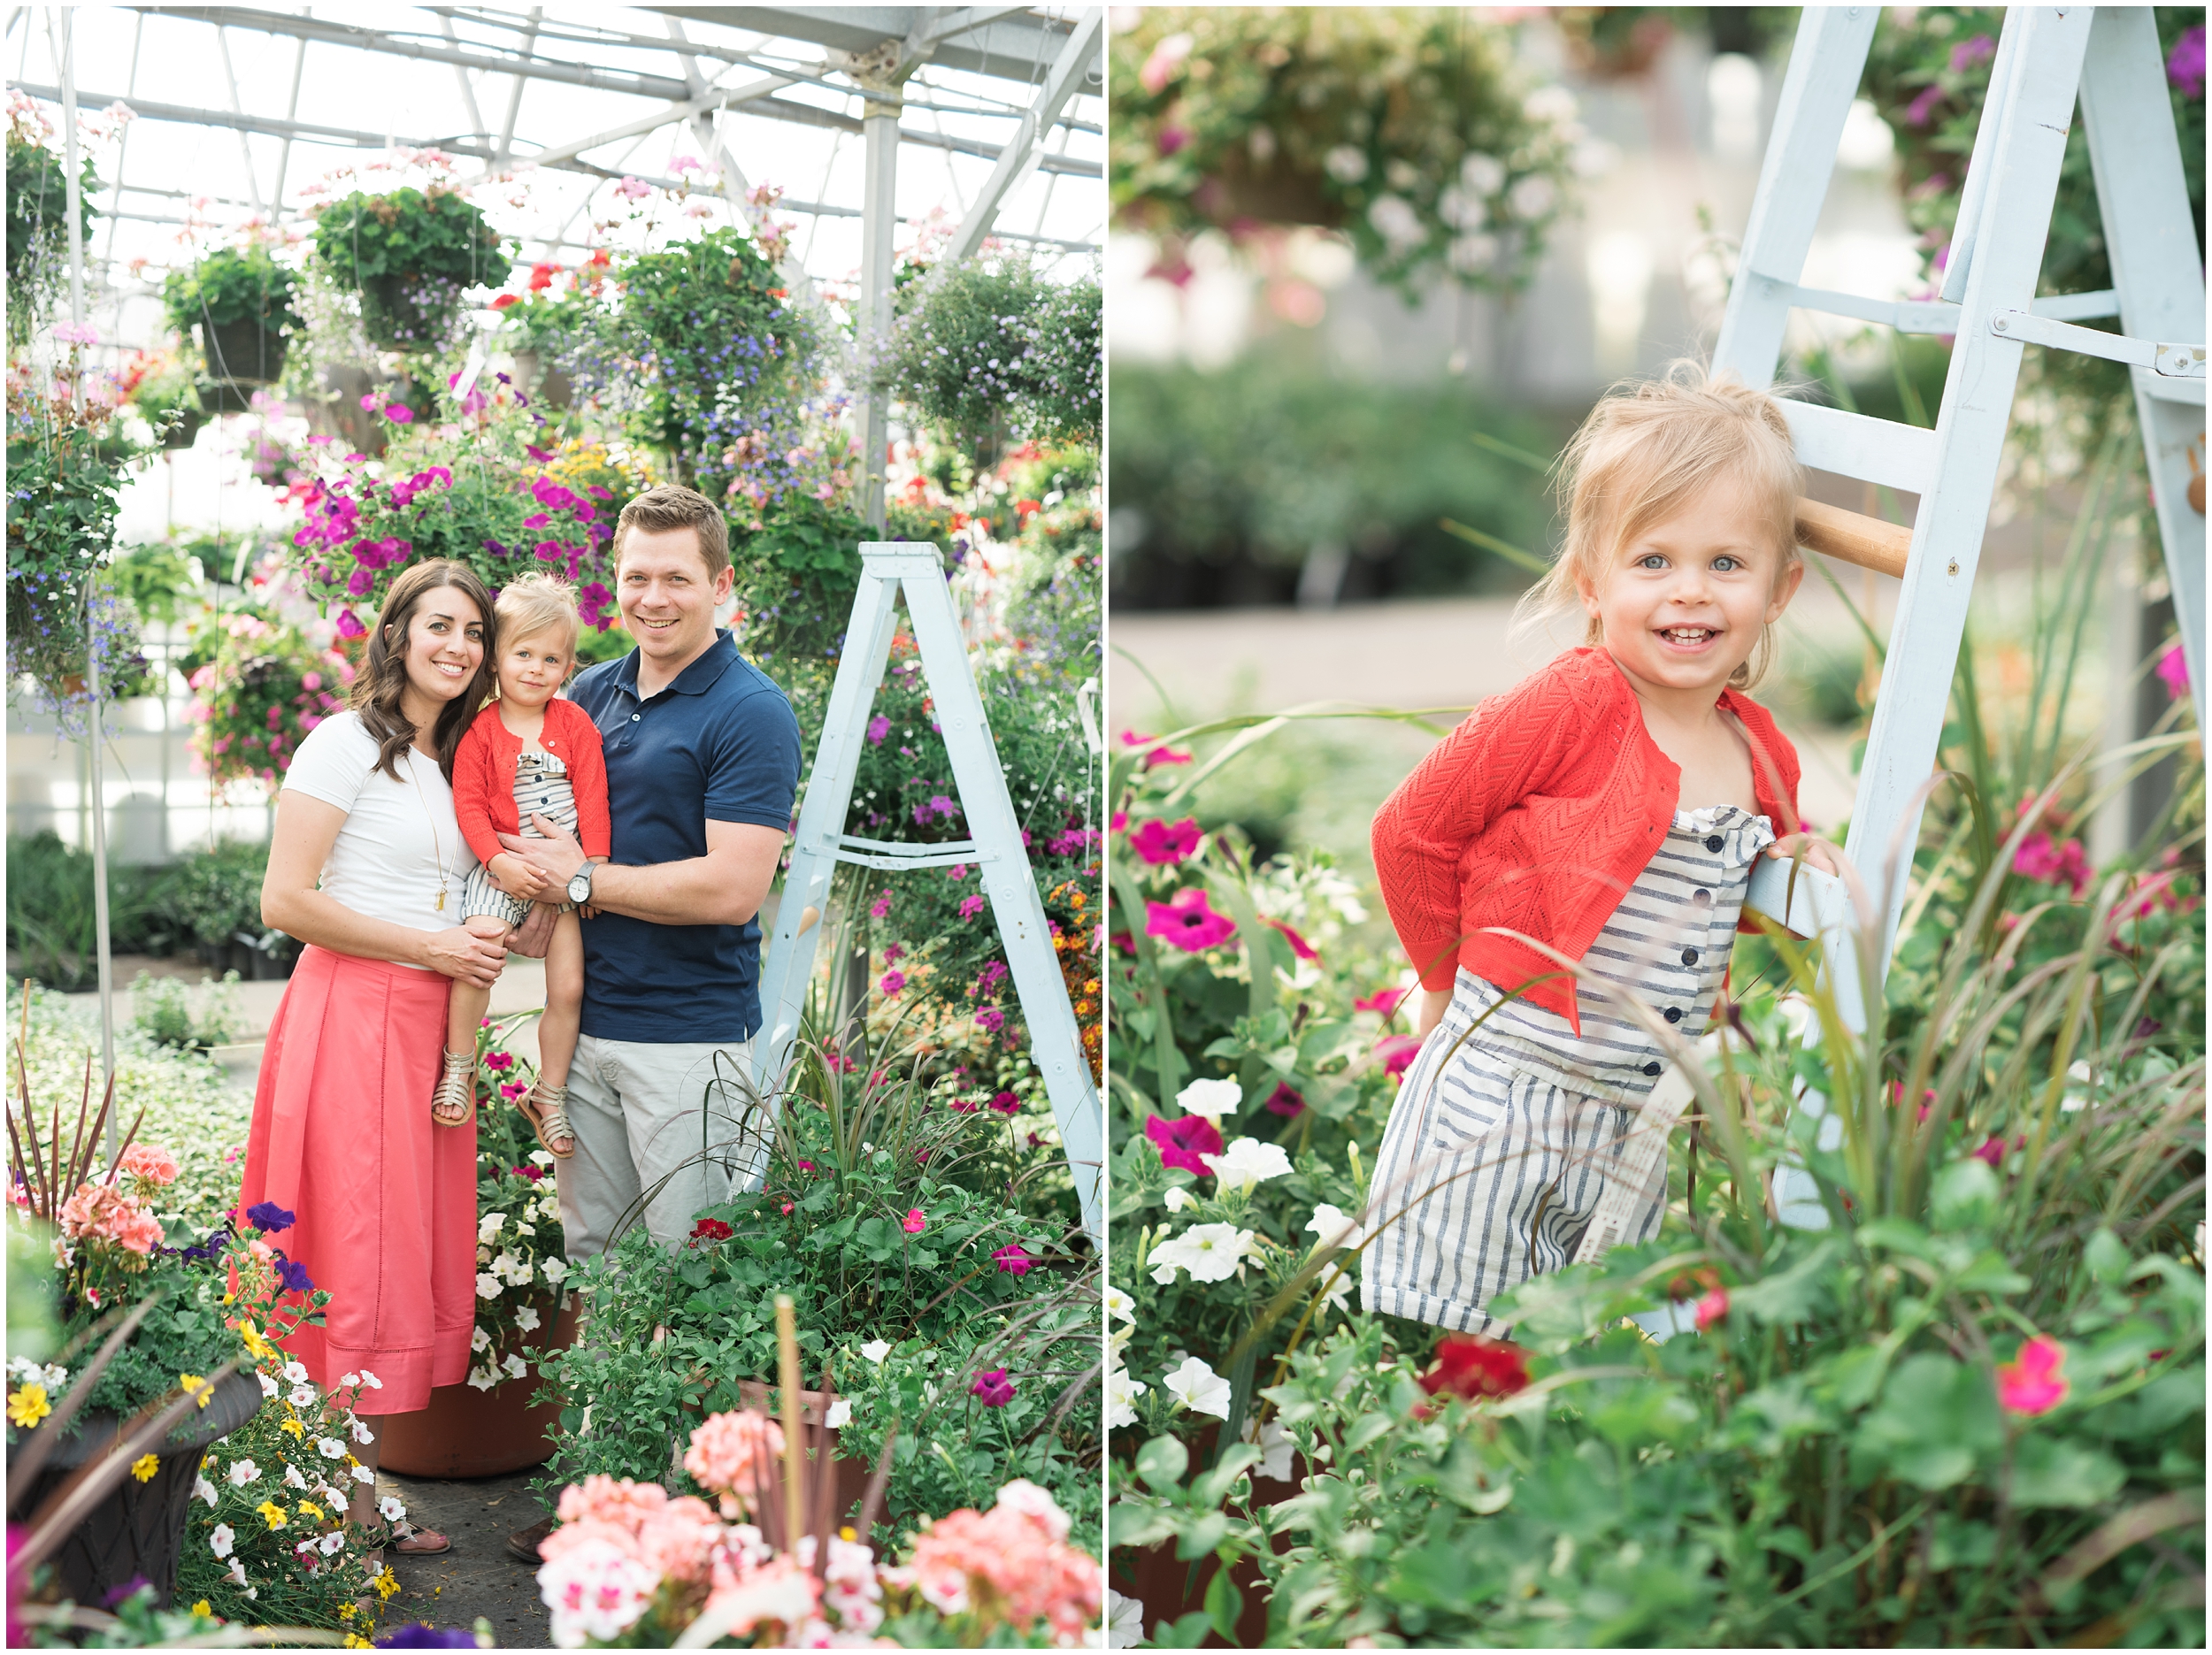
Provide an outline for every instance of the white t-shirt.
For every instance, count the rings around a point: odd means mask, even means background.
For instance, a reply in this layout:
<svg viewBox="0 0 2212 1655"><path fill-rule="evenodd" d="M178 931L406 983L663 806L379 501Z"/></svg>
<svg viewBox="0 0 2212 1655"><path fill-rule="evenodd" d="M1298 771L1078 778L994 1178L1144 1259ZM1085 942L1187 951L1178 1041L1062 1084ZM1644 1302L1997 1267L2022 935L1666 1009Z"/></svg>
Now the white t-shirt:
<svg viewBox="0 0 2212 1655"><path fill-rule="evenodd" d="M435 761L409 747L400 756L398 782L375 768L379 746L351 709L329 716L303 739L285 777L284 787L331 804L347 813L320 876L319 890L357 913L417 930L439 931L459 924L463 881L478 862L457 824L451 787ZM445 905L436 907L442 875Z"/></svg>

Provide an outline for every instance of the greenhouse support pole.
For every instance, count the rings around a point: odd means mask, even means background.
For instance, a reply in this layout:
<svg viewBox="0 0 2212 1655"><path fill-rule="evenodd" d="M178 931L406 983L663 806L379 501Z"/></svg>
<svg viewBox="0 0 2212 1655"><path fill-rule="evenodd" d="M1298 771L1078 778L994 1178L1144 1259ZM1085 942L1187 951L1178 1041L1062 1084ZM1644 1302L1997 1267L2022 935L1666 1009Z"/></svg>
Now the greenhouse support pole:
<svg viewBox="0 0 2212 1655"><path fill-rule="evenodd" d="M896 171L900 110L895 88L884 89L890 101L875 101L879 90L868 88L864 122L864 170L862 259L864 363L872 370L872 357L886 347L893 313ZM885 531L888 393L872 385L858 412L863 516L879 535Z"/></svg>
<svg viewBox="0 0 2212 1655"><path fill-rule="evenodd" d="M88 571L85 594L87 637L87 685L89 706L87 765L94 874L97 971L101 1013L104 1088L112 1084L114 1070L114 1018L103 768L102 687L94 606L96 588ZM56 21L60 38L72 329L81 330L85 316L82 203L73 58L73 12L63 6ZM119 1153L119 1124L111 1110L106 1127L106 1158L112 1168ZM72 388L74 396L82 396L81 382Z"/></svg>

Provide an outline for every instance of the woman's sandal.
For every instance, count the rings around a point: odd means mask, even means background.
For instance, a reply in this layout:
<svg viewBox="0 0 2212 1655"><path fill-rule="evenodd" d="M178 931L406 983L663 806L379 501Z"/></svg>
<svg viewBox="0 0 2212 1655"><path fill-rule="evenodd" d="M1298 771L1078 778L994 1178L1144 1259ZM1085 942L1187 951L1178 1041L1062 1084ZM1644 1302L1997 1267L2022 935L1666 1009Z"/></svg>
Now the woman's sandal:
<svg viewBox="0 0 2212 1655"><path fill-rule="evenodd" d="M533 1123L538 1143L558 1160L571 1159L575 1152L575 1134L565 1111L567 1087L555 1087L540 1079L522 1105L522 1111ZM553 1140L565 1138L570 1145L566 1152L555 1148Z"/></svg>
<svg viewBox="0 0 2212 1655"><path fill-rule="evenodd" d="M442 1127L457 1128L470 1124L474 1118L476 1054L444 1052L442 1072L434 1090L432 1108L434 1122Z"/></svg>

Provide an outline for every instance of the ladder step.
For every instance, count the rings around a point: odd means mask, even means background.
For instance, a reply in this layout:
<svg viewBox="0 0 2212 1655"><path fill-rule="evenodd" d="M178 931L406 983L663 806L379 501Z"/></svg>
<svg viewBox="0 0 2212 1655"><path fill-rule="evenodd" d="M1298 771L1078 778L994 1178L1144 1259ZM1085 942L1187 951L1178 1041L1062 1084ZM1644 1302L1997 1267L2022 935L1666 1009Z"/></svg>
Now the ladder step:
<svg viewBox="0 0 2212 1655"><path fill-rule="evenodd" d="M919 843L870 840L851 836L840 836L833 847L826 846L840 862L895 871L933 867L987 862L995 859L994 854L981 851L973 840Z"/></svg>
<svg viewBox="0 0 2212 1655"><path fill-rule="evenodd" d="M1905 571L1913 530L1800 496L1795 508L1796 539L1801 545L1832 558L1901 578Z"/></svg>
<svg viewBox="0 0 2212 1655"><path fill-rule="evenodd" d="M1786 398L1779 403L1791 428L1796 456L1803 465L1884 485L1918 495L1927 493L1935 478L1936 435L1930 430Z"/></svg>
<svg viewBox="0 0 2212 1655"><path fill-rule="evenodd" d="M2032 313L2015 310L2000 311L1990 318L1990 330L2001 337L2099 357L2131 366L2151 369L2162 377L2203 379L2207 368L2203 345L2164 343L2078 326Z"/></svg>

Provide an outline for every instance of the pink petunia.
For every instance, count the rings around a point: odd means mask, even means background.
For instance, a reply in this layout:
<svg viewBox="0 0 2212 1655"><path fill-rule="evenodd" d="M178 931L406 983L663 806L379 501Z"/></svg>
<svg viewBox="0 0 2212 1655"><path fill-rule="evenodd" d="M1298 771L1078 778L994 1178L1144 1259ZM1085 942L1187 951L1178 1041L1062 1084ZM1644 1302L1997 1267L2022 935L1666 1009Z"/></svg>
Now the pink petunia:
<svg viewBox="0 0 2212 1655"><path fill-rule="evenodd" d="M413 411L406 404L395 402L387 404L382 410L384 418L395 424L403 425L411 423L414 417Z"/></svg>
<svg viewBox="0 0 2212 1655"><path fill-rule="evenodd" d="M907 980L903 973L895 969L885 973L880 980L879 986L886 998L896 998L902 991Z"/></svg>
<svg viewBox="0 0 2212 1655"><path fill-rule="evenodd" d="M869 909L871 917L880 919L887 917L890 912L892 893L887 887L879 894Z"/></svg>
<svg viewBox="0 0 2212 1655"><path fill-rule="evenodd" d="M1288 940L1295 957L1302 960L1315 961L1319 959L1319 954L1294 928L1280 921L1263 916L1264 923L1282 933Z"/></svg>
<svg viewBox="0 0 2212 1655"><path fill-rule="evenodd" d="M1186 952L1196 954L1220 944L1236 931L1234 921L1212 910L1203 886L1190 886L1179 891L1169 903L1147 902L1147 935L1160 939Z"/></svg>
<svg viewBox="0 0 2212 1655"><path fill-rule="evenodd" d="M1038 1260L1027 1253L1019 1243L1012 1243L995 1251L991 1255L1002 1273L1010 1274L1018 1277L1026 1274L1037 1266Z"/></svg>
<svg viewBox="0 0 2212 1655"><path fill-rule="evenodd" d="M1286 1117L1294 1117L1303 1111L1306 1106L1302 1094L1289 1085L1287 1082L1279 1082L1277 1088L1266 1100L1263 1106L1268 1111Z"/></svg>
<svg viewBox="0 0 2212 1655"><path fill-rule="evenodd" d="M2200 24L2182 31L2167 59L2166 71L2170 84L2190 101L2199 101L2203 97L2206 78L2206 33L2204 26Z"/></svg>
<svg viewBox="0 0 2212 1655"><path fill-rule="evenodd" d="M1018 1096L1011 1091L1002 1090L994 1094L988 1101L988 1107L996 1112L1010 1115L1018 1113L1021 1106Z"/></svg>
<svg viewBox="0 0 2212 1655"><path fill-rule="evenodd" d="M2161 655L2155 669L2158 677L2166 686L2170 701L2179 701L2189 693L2190 683L2185 653L2182 645L2177 641Z"/></svg>
<svg viewBox="0 0 2212 1655"><path fill-rule="evenodd" d="M2066 1355L2063 1345L2047 1336L2038 1334L2023 1344L2014 1362L2000 1364L1996 1371L2000 1405L2005 1411L2031 1417L2048 1413L2067 1398L2071 1383L2062 1375Z"/></svg>
<svg viewBox="0 0 2212 1655"><path fill-rule="evenodd" d="M907 1234L921 1234L927 1227L927 1218L923 1209L918 1207L910 1210L902 1223L902 1227Z"/></svg>
<svg viewBox="0 0 2212 1655"><path fill-rule="evenodd" d="M1157 819L1145 821L1129 837L1130 847L1148 865L1171 865L1185 860L1195 852L1202 832L1194 818L1187 817L1171 824Z"/></svg>
<svg viewBox="0 0 2212 1655"><path fill-rule="evenodd" d="M872 745L881 746L889 732L890 723L887 716L878 715L872 717L866 727L866 739Z"/></svg>
<svg viewBox="0 0 2212 1655"><path fill-rule="evenodd" d="M1717 1287L1700 1298L1695 1307L1695 1326L1701 1333L1707 1331L1713 1324L1726 1318L1730 1309L1730 1299L1725 1287Z"/></svg>
<svg viewBox="0 0 2212 1655"><path fill-rule="evenodd" d="M1125 730L1120 739L1125 747L1141 748L1151 746L1151 750L1145 755L1144 767L1148 769L1161 765L1184 764L1193 762L1194 755L1188 749L1179 749L1163 745L1152 746L1156 739L1148 734Z"/></svg>
<svg viewBox="0 0 2212 1655"><path fill-rule="evenodd" d="M1399 1076L1411 1065L1418 1053L1422 1042L1410 1036L1390 1036L1377 1044L1375 1050L1385 1056L1384 1069L1386 1075Z"/></svg>
<svg viewBox="0 0 2212 1655"><path fill-rule="evenodd" d="M1368 998L1354 1000L1353 1005L1354 1010L1376 1012L1386 1019L1392 1015L1409 991L1401 988L1381 990Z"/></svg>
<svg viewBox="0 0 2212 1655"><path fill-rule="evenodd" d="M2055 840L2048 833L2037 832L2027 835L2016 850L2013 870L2030 879L2049 884L2068 885L2078 900L2084 893L2093 877L2083 846L2078 839Z"/></svg>
<svg viewBox="0 0 2212 1655"><path fill-rule="evenodd" d="M1179 1168L1202 1175L1211 1171L1210 1164L1204 1157L1222 1155L1225 1148L1219 1130L1210 1120L1202 1115L1188 1115L1171 1121L1154 1114L1148 1118L1145 1135L1157 1147L1164 1167Z"/></svg>
<svg viewBox="0 0 2212 1655"><path fill-rule="evenodd" d="M973 919L986 907L986 900L980 893L962 899L958 910L962 920Z"/></svg>

